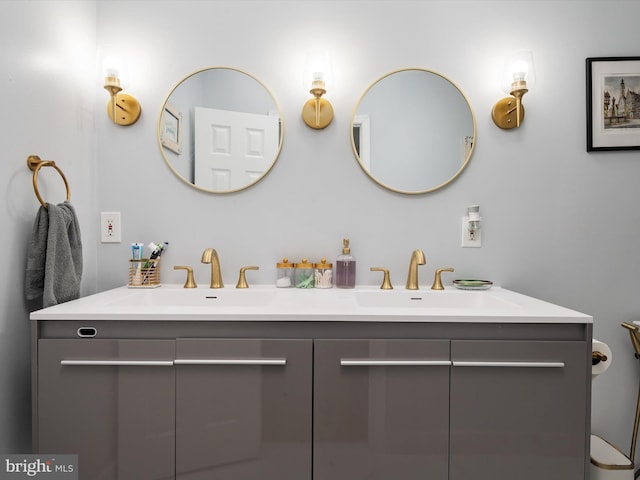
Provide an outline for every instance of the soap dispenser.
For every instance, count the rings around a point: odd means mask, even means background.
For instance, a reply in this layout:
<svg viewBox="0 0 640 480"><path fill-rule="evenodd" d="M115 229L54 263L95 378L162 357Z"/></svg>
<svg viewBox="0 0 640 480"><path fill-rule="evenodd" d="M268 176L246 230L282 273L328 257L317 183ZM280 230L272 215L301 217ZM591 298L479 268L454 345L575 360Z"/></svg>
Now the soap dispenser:
<svg viewBox="0 0 640 480"><path fill-rule="evenodd" d="M338 288L354 288L356 281L356 259L350 254L349 239L344 239L342 253L337 258L335 276L335 286Z"/></svg>

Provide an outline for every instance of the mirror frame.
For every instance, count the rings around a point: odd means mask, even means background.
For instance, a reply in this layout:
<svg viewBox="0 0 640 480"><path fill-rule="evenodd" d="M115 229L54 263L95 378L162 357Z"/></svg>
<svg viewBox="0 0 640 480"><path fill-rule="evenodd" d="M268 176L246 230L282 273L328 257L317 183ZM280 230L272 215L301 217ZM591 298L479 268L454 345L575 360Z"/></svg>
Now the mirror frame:
<svg viewBox="0 0 640 480"><path fill-rule="evenodd" d="M173 87L166 96L161 106L157 124L157 139L160 150L165 162L171 171L176 177L189 186L198 190L208 193L220 195L239 192L254 186L264 179L273 168L279 158L284 142L284 134L285 128L282 110L276 98L273 93L263 82L253 75L243 70L234 67L224 66L212 66L199 69L188 74L179 80ZM278 146L271 163L261 176L254 181L249 183L242 187L228 190L213 190L199 186L193 183L180 174L172 164L165 153L165 148L170 148L163 144L162 138L163 116L166 109L172 107L170 100L171 95L186 81L197 74L212 70L228 70L243 74L252 79L259 84L272 99L279 116L280 132ZM179 129L178 136L182 136L182 132Z"/></svg>
<svg viewBox="0 0 640 480"><path fill-rule="evenodd" d="M379 185L393 192L410 195L419 195L429 193L443 188L453 182L462 173L469 163L474 151L477 140L477 128L475 115L468 98L456 83L446 76L436 71L418 67L408 67L394 70L383 75L378 78L365 89L355 106L350 125L350 137L353 152L359 165L369 178ZM460 167L454 174L454 175L444 182L431 188L413 191L399 189L386 184L373 176L363 163L357 150L356 144L353 132L358 114L358 110L368 92L386 78L392 75L409 71L419 71L435 75L450 83L460 94L468 106L473 126L473 140L468 155Z"/></svg>

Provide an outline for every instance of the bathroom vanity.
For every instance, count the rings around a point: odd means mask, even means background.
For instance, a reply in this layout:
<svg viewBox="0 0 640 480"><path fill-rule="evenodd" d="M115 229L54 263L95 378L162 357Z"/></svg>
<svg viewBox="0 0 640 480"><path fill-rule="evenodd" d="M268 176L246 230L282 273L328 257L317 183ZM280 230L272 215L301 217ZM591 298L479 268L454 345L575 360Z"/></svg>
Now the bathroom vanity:
<svg viewBox="0 0 640 480"><path fill-rule="evenodd" d="M381 290L367 287L316 291L258 286L245 290L163 287L152 290L116 289L32 313L33 371L33 452L79 455L80 479L270 479L357 480L361 479L442 480L584 480L588 476L590 412L592 317L496 287L484 292Z"/></svg>

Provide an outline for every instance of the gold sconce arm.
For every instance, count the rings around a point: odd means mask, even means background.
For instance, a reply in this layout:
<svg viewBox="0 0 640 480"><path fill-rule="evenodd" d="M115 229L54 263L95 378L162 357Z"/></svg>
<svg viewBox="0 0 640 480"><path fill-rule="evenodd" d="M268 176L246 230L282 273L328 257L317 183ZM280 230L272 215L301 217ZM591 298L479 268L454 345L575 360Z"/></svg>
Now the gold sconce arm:
<svg viewBox="0 0 640 480"><path fill-rule="evenodd" d="M107 106L107 114L114 124L124 126L128 126L136 123L140 116L141 112L141 105L132 95L121 93L122 89L118 76L105 76L104 87L110 95L110 100Z"/></svg>
<svg viewBox="0 0 640 480"><path fill-rule="evenodd" d="M305 123L310 127L314 129L324 129L330 124L334 116L333 108L330 102L322 97L327 91L323 88L311 88L310 93L315 97L308 100L303 107L302 116Z"/></svg>
<svg viewBox="0 0 640 480"><path fill-rule="evenodd" d="M503 129L509 129L519 127L523 121L525 112L522 103L522 98L528 90L525 82L521 82L524 83L524 87L514 89L511 92L512 97L506 97L498 101L494 106L492 112L492 119L497 126Z"/></svg>

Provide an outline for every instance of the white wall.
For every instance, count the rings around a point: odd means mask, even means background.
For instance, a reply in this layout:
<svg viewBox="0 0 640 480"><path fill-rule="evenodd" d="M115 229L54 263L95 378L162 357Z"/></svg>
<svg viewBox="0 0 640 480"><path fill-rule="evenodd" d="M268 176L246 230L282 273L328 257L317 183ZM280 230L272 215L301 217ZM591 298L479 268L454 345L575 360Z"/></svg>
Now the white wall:
<svg viewBox="0 0 640 480"><path fill-rule="evenodd" d="M0 453L30 453L30 353L28 312L37 308L35 303L27 304L24 298L26 256L33 223L39 206L32 185L32 175L26 164L27 156L33 154L56 161L70 183L71 197L82 226L91 224L96 207L95 185L93 172L94 156L94 125L95 4L91 2L1 1L0 7L0 88L2 99L0 119L2 198L0 221L3 227L0 275ZM86 227L83 232L85 264L82 290L85 294L96 289L96 236ZM57 204L65 198L64 184L54 169L44 167L38 175L38 187L45 201Z"/></svg>
<svg viewBox="0 0 640 480"><path fill-rule="evenodd" d="M179 283L183 277L169 268L172 264L193 264L198 282L207 285L209 269L199 261L203 248L212 246L219 251L225 281L232 286L242 265L257 264L262 268L250 275L249 282L272 283L275 263L283 257L336 258L343 237L351 237L352 252L359 262L358 283L374 284L381 280L367 269L373 264L389 267L397 287L403 284L411 250L423 248L429 264L421 269L422 285L429 286L434 268L453 265L456 277L472 276L487 278L506 287L594 315L596 336L612 345L616 357L614 366L594 385L593 430L627 449L638 377L628 338L618 324L640 318L637 273L640 269L638 215L640 160L638 152L585 153L585 58L591 56L621 56L638 54L640 1L428 1L233 1L132 1L113 9L110 2L98 0L98 43L116 40L127 46L130 60L138 67L138 80L131 90L143 102L143 117L129 129L114 128L103 115L97 116L99 185L99 209L123 212L123 245L99 245L99 288L106 289L124 283L130 242L169 241L171 245L165 260L164 281ZM284 111L285 137L282 154L269 176L249 190L226 196L199 193L177 180L162 161L156 141L156 120L166 93L189 71L216 65L238 67L255 75L270 87ZM446 189L424 196L404 196L383 190L364 175L353 156L349 138L351 115L361 94L371 82L391 70L412 65L445 73L465 91L477 115L478 139L474 157L465 173ZM535 51L538 86L524 97L527 117L522 129L505 132L493 125L489 112L502 95L499 78L504 58L521 47ZM322 46L332 54L335 82L327 92L337 116L324 132L305 127L299 113L309 95L300 82L306 51ZM484 221L482 249L460 249L460 219L469 204L480 204Z"/></svg>
<svg viewBox="0 0 640 480"><path fill-rule="evenodd" d="M109 2L98 2L98 43L120 39L140 73L133 91L143 103L143 117L133 128L117 129L98 116L99 209L123 212L123 245L99 245L99 288L104 289L124 283L130 242L168 241L172 244L165 260L164 281L180 282L183 278L165 266L191 264L201 285L208 281L208 267L199 263L202 249L211 246L219 250L225 281L232 286L241 265L260 264L261 270L250 275L249 282L271 283L275 264L281 257L335 258L345 235L351 238L352 252L359 261L358 283L377 283L380 279L367 270L373 264L390 266L394 283L403 284L410 253L415 247L426 250L428 265L421 268L422 285L429 285L435 267L454 266L457 276L471 275L490 279L503 286L592 314L596 318L595 335L611 345L616 355L615 365L594 386L593 430L628 449L632 412L638 377L627 336L618 323L638 318L637 274L640 260L637 254L640 159L637 152L587 154L585 150L585 57L635 55L640 37L637 26L640 2L616 1L276 1L248 2L236 1L180 2L128 2L113 10ZM279 161L268 176L252 189L225 197L193 191L175 178L161 160L155 136L157 117L166 94L187 72L215 64L236 67L254 74L272 89L284 112L285 142ZM365 176L351 153L349 134L351 115L359 97L371 82L393 69L414 65L442 72L463 88L477 114L478 139L474 157L464 175L444 190L425 196L406 197L383 190ZM524 98L528 116L521 130L506 132L494 126L489 116L492 106L502 95L499 78L505 56L522 47L535 51L538 86ZM300 111L308 96L300 81L306 51L321 46L331 51L336 82L327 93L337 116L325 131L310 130L300 120ZM460 249L460 219L469 204L480 204L485 224L482 249Z"/></svg>
<svg viewBox="0 0 640 480"><path fill-rule="evenodd" d="M20 100L26 98L32 114L5 123L3 131L12 132L10 160L3 164L16 213L1 213L19 230L8 250L12 263L2 270L3 293L14 305L0 321L1 352L14 362L5 375L16 389L0 401L0 415L23 410L22 399L28 397L26 346L26 314L20 299L21 285L9 271L21 272L25 243L36 206L22 159L34 149L68 161L72 188L83 189L83 232L92 242L86 261L97 262L97 290L125 284L130 242L170 241L162 280L181 283L183 279L170 265L192 264L199 284L207 285L209 268L199 263L203 248L212 246L219 251L225 281L232 286L242 265L259 264L262 270L250 274L249 283L271 283L278 259L336 257L343 237L351 237L352 252L359 261L358 283L373 284L381 280L367 270L373 264L390 267L395 285L403 285L411 250L424 248L428 264L420 270L422 287L429 287L435 267L454 266L454 277L475 276L486 278L506 287L594 315L596 336L612 345L616 363L594 383L593 430L627 449L639 375L627 336L618 324L639 318L636 273L640 268L637 251L640 160L638 152L585 153L585 58L591 56L629 56L638 54L640 1L510 1L460 0L384 1L97 1L97 47L107 44L124 47L136 78L128 91L140 99L144 113L136 126L114 127L103 112L108 98L95 77L81 79L94 89L95 108L64 89L52 99L50 78L37 77L21 51L42 46L67 56L70 49L62 39L76 30L66 29L43 46L42 35L30 39L2 14L10 53L31 91L0 78ZM270 87L284 112L285 140L280 159L266 178L249 190L229 195L212 195L191 189L173 175L160 156L156 138L157 118L166 95L178 80L193 70L216 65L236 67L252 73ZM366 177L351 153L349 130L353 109L366 86L388 71L411 66L427 68L446 74L464 90L477 115L478 139L473 159L461 177L445 189L425 196L405 196L384 190ZM504 57L522 47L535 51L537 87L524 97L528 116L520 130L505 132L494 126L489 116L492 106L502 95L499 78ZM309 96L301 82L305 52L319 45L331 51L336 82L328 92L337 116L325 131L310 130L300 119L300 109ZM484 222L482 249L460 249L460 219L469 204L480 204ZM123 241L121 245L97 245L95 233L100 211L122 211ZM11 2L9 7L28 19L53 24L67 20L63 10L50 18L40 4ZM91 38L91 7L78 3L63 5L88 17L79 30ZM89 194L94 172L99 179L95 195ZM95 170L83 163L95 151ZM55 119L54 128L44 129L45 119ZM8 448L18 449L24 443L12 440ZM72 75L52 76L59 83ZM88 125L95 120L95 140ZM59 119L66 102L72 107ZM77 125L71 138L64 134ZM27 434L14 424L12 431Z"/></svg>

